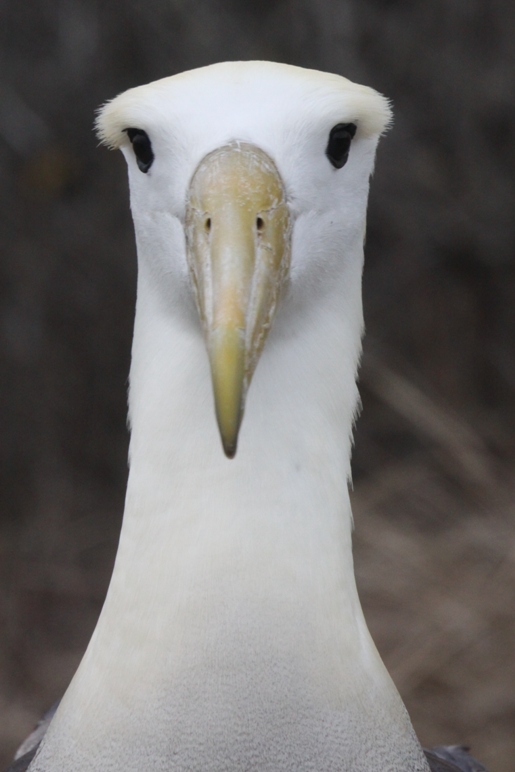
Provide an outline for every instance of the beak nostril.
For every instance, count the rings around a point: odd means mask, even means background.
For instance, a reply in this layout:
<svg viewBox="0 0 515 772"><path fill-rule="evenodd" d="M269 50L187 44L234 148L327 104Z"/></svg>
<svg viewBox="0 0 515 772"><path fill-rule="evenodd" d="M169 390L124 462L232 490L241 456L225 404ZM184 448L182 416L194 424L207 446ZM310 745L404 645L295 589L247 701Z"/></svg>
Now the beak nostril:
<svg viewBox="0 0 515 772"><path fill-rule="evenodd" d="M206 233L209 233L211 229L211 218L208 217L205 221L205 225L204 223Z"/></svg>
<svg viewBox="0 0 515 772"><path fill-rule="evenodd" d="M261 217L257 217L256 222L256 228L258 232L262 232L264 228L264 221Z"/></svg>

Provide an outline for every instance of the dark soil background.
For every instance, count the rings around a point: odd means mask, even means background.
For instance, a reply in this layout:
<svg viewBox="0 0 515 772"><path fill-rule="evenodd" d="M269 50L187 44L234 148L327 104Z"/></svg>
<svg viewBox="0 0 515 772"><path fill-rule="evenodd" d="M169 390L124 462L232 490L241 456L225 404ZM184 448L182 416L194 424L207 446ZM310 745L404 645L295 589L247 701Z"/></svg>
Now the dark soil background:
<svg viewBox="0 0 515 772"><path fill-rule="evenodd" d="M371 198L364 287L367 334L361 383L364 411L357 427L354 462L355 554L360 591L370 627L424 743L466 742L493 772L513 772L515 752L515 354L515 189L515 3L511 0L216 0L110 0L0 0L0 245L0 769L43 710L62 694L80 659L101 607L111 570L121 518L127 470L126 392L135 292L135 257L123 158L98 148L91 128L95 107L124 89L186 69L225 59L272 59L336 72L370 85L392 98L396 117L394 128L381 144Z"/></svg>

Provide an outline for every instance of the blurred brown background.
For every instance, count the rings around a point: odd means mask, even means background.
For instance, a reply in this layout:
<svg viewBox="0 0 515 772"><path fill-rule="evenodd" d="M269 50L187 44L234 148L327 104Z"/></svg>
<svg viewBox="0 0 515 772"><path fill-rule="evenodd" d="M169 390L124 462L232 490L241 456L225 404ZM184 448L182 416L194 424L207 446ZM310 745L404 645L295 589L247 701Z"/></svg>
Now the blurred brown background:
<svg viewBox="0 0 515 772"><path fill-rule="evenodd" d="M512 0L229 0L124 0L5 0L0 3L0 167L1 171L0 398L0 769L41 712L62 694L81 656L99 613L111 570L123 506L127 445L125 409L135 288L135 257L123 158L98 148L91 127L95 107L128 87L220 59L272 59L342 73L392 97L396 117L394 129L382 142L371 197L364 290L368 332L361 381L364 411L357 428L354 464L355 551L359 585L369 625L425 744L466 741L493 772L513 772L515 752L515 408L514 304L515 6Z"/></svg>

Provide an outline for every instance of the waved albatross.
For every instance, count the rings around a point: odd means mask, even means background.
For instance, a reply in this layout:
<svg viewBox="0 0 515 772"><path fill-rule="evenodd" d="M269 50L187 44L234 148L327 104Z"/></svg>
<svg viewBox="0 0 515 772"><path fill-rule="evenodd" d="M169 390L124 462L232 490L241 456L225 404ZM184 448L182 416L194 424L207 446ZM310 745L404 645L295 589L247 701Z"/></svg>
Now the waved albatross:
<svg viewBox="0 0 515 772"><path fill-rule="evenodd" d="M120 148L127 160L139 263L136 313L129 392L130 468L123 525L114 571L102 613L83 659L31 763L30 772L308 772L418 772L473 768L471 758L457 749L423 753L408 716L368 632L356 590L351 549L352 519L347 485L350 472L351 434L358 398L356 379L363 327L361 285L367 200L377 141L391 119L388 101L376 92L335 75L266 62L221 63L131 89L103 107L96 122L100 138L110 148ZM16 767L26 768L30 753Z"/></svg>

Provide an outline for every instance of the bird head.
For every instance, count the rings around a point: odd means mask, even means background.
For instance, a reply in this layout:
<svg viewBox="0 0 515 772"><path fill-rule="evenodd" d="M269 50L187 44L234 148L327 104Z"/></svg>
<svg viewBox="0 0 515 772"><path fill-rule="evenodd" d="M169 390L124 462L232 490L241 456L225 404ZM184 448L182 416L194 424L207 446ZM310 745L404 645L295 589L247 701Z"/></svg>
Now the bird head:
<svg viewBox="0 0 515 772"><path fill-rule="evenodd" d="M108 147L121 149L128 163L132 208L139 253L155 295L169 312L190 319L193 306L205 340L211 373L216 417L225 454L234 457L249 386L284 296L290 294L298 315L309 313L308 304L323 302L324 292L351 261L361 260L369 177L372 171L377 140L391 118L387 100L370 88L357 85L340 76L265 62L220 63L129 90L103 107L96 122L99 136ZM189 302L176 289L187 284ZM361 274L361 264L352 266L353 275ZM361 305L356 318L361 326Z"/></svg>

